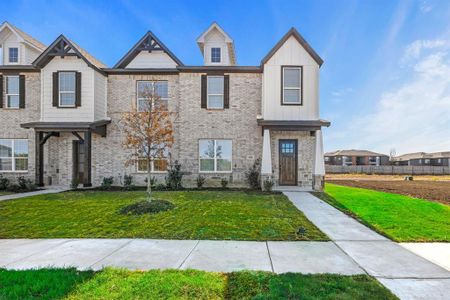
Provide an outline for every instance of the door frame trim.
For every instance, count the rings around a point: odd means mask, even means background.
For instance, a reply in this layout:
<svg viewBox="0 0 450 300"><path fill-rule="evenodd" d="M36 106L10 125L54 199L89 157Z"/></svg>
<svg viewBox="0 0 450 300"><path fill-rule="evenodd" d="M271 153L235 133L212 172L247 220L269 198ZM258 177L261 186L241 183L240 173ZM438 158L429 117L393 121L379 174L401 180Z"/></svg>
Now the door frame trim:
<svg viewBox="0 0 450 300"><path fill-rule="evenodd" d="M279 176L278 180L280 186L297 186L298 184L298 139L279 139L278 142L278 154L279 172ZM294 142L295 146L295 183L293 184L282 184L281 181L281 159L280 159L282 154L281 149L281 144L284 142Z"/></svg>

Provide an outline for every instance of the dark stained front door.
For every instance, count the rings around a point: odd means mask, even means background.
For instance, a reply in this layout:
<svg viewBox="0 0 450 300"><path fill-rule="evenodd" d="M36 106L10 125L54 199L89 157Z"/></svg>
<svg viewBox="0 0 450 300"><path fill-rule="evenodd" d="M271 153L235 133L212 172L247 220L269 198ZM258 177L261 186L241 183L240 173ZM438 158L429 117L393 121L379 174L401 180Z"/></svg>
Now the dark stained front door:
<svg viewBox="0 0 450 300"><path fill-rule="evenodd" d="M84 141L74 140L73 143L73 178L78 180L78 183L83 183L85 179L84 173L85 155L85 145Z"/></svg>
<svg viewBox="0 0 450 300"><path fill-rule="evenodd" d="M281 185L297 185L297 140L279 140L279 169L280 167L279 174L280 174L279 183Z"/></svg>

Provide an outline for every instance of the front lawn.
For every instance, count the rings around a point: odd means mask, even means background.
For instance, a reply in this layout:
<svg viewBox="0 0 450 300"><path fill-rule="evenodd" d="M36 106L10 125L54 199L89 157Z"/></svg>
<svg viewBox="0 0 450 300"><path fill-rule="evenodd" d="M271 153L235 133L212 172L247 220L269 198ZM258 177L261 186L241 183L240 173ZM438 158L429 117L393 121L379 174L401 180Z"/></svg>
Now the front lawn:
<svg viewBox="0 0 450 300"><path fill-rule="evenodd" d="M321 232L282 194L267 194L259 192L243 191L193 191L155 192L155 198L168 200L175 204L174 209L156 214L136 215L123 215L119 213L120 209L145 197L144 192L77 191L36 196L9 201L0 202L0 238L142 238L187 239L238 240L327 240L326 236ZM305 234L298 235L299 228L305 228Z"/></svg>
<svg viewBox="0 0 450 300"><path fill-rule="evenodd" d="M278 275L266 272L253 272L247 271L224 274L191 270L182 271L178 270L153 270L144 272L115 269L105 269L99 272L85 271L81 272L74 269L48 269L21 271L9 271L0 269L0 299L149 299L365 299L398 299L372 278L366 275L346 276L325 274L321 275L306 275L290 273Z"/></svg>
<svg viewBox="0 0 450 300"><path fill-rule="evenodd" d="M333 184L326 184L325 189L325 194L318 194L322 199L349 214L355 216L367 225L384 235L398 242L450 242L450 207L442 204L402 195L351 187L341 186Z"/></svg>

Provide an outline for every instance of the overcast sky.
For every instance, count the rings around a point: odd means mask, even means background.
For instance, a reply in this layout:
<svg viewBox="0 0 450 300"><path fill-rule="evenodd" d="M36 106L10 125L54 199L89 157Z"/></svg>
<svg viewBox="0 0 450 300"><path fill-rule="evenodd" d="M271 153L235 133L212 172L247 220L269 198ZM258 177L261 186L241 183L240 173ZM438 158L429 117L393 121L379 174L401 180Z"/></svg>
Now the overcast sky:
<svg viewBox="0 0 450 300"><path fill-rule="evenodd" d="M217 21L234 40L239 65L258 65L260 61L290 27L295 26L325 61L321 69L321 117L332 122L332 126L324 131L325 151L354 148L366 149L388 153L391 148L395 148L398 155L407 152L450 150L450 1L415 0L411 1L377 0L299 1L93 1L0 1L0 21L7 20L46 44L50 44L59 34L63 33L109 66L113 66L147 30L151 30L187 65L202 65L202 57L195 40L213 21Z"/></svg>

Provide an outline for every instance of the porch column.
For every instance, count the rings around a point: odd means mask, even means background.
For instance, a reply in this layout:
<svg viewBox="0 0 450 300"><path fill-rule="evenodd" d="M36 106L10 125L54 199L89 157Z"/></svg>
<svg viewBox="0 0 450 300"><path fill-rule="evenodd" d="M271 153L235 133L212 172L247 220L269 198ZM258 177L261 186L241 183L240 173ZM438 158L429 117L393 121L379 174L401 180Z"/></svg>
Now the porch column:
<svg viewBox="0 0 450 300"><path fill-rule="evenodd" d="M85 155L84 160L84 179L83 186L86 187L90 187L92 186L91 175L91 146L92 142L91 141L91 137L92 135L90 130L89 130L84 133L85 152L84 155Z"/></svg>
<svg viewBox="0 0 450 300"><path fill-rule="evenodd" d="M271 146L270 139L270 130L268 129L264 129L263 140L262 158L261 167L261 173L262 175L271 176L272 174Z"/></svg>
<svg viewBox="0 0 450 300"><path fill-rule="evenodd" d="M43 132L41 132L35 131L35 182L37 186L44 186L44 178L43 174L44 170L43 166L44 162L44 153L43 136Z"/></svg>
<svg viewBox="0 0 450 300"><path fill-rule="evenodd" d="M325 169L323 147L323 143L322 134L321 130L317 130L316 133L315 151L314 168L313 172L314 178L313 186L314 190L322 190L323 188L324 183Z"/></svg>

